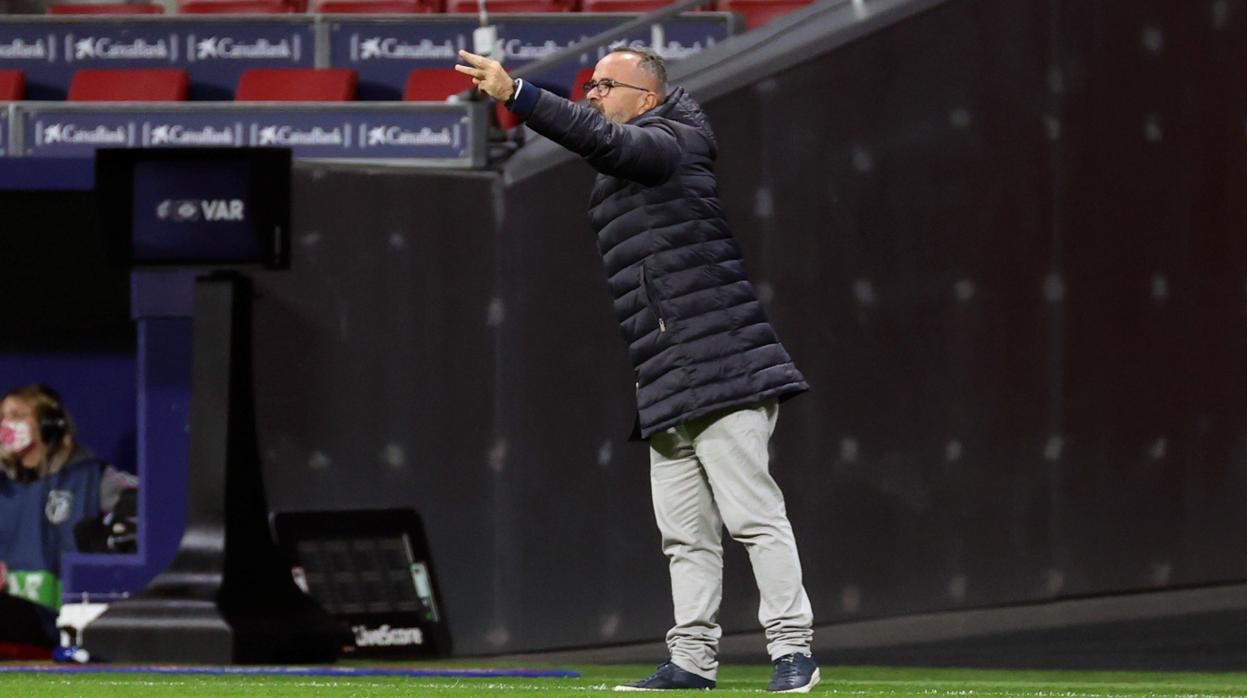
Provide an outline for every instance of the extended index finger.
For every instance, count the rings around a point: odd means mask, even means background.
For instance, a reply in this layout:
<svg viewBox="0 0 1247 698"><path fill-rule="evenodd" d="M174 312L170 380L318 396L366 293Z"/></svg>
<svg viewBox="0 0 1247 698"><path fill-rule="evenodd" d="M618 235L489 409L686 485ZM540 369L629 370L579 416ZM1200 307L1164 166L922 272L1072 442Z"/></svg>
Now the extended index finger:
<svg viewBox="0 0 1247 698"><path fill-rule="evenodd" d="M478 68L483 68L488 65L489 59L485 57L461 49L457 52L461 58L472 65Z"/></svg>

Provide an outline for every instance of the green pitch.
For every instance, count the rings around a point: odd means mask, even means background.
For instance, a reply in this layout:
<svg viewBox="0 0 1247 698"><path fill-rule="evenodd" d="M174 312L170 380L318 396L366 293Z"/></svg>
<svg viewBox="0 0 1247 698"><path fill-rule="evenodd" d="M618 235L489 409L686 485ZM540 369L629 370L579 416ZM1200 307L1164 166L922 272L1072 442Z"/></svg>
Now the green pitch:
<svg viewBox="0 0 1247 698"><path fill-rule="evenodd" d="M133 674L0 674L0 695L27 698L77 696L173 696L183 698L198 696L405 696L493 696L511 694L550 696L578 696L606 692L615 684L646 677L654 667L647 665L577 665L562 667L582 672L577 679L459 679L372 677L220 676ZM822 667L823 680L813 694L866 697L881 696L918 696L926 698L1189 698L1247 696L1247 674L1001 671L916 669L870 667ZM719 687L712 695L763 694L770 675L770 666L727 666L720 668ZM464 665L455 662L431 666Z"/></svg>

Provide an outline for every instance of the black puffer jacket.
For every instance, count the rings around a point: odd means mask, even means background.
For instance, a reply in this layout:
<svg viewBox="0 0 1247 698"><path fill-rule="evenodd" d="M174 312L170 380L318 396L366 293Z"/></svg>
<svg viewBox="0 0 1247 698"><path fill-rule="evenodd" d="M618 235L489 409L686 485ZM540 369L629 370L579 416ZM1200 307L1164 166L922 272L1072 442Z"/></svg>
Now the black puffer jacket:
<svg viewBox="0 0 1247 698"><path fill-rule="evenodd" d="M728 230L719 200L713 167L718 147L700 106L681 88L674 90L663 104L621 126L592 110L525 83L511 107L530 128L578 154L599 172L592 194L589 216L597 235L615 311L629 348L637 379L638 422L641 438L700 416L803 392L809 388L777 337L746 275L740 248Z"/></svg>

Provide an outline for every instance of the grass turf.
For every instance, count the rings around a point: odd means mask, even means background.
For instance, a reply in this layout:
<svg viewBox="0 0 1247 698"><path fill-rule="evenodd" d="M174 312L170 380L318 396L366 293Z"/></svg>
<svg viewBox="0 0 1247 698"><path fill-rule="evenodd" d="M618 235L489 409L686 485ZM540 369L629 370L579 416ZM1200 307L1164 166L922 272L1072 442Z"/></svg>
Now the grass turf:
<svg viewBox="0 0 1247 698"><path fill-rule="evenodd" d="M582 672L580 679L477 679L408 677L371 677L351 678L243 675L223 676L141 674L0 674L0 695L29 697L102 696L309 696L489 696L511 693L538 694L542 696L581 696L610 690L616 684L645 677L654 667L646 665L577 665L562 667ZM1128 672L1066 672L896 668L876 667L822 667L823 680L813 694L855 696L909 696L967 698L1187 698L1247 696L1247 673L1217 674ZM714 694L763 694L770 675L770 666L725 666L720 669L718 689Z"/></svg>

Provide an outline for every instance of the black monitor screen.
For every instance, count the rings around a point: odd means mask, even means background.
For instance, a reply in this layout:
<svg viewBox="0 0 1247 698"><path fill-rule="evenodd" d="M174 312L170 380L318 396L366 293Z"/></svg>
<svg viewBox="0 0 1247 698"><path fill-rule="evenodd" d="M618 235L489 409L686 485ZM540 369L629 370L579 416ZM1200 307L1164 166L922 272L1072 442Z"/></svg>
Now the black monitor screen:
<svg viewBox="0 0 1247 698"><path fill-rule="evenodd" d="M102 222L108 247L117 261L134 266L217 266L260 265L272 268L288 267L290 154L288 150L272 149L203 148L199 149L102 149L97 152L96 189L101 205Z"/></svg>

